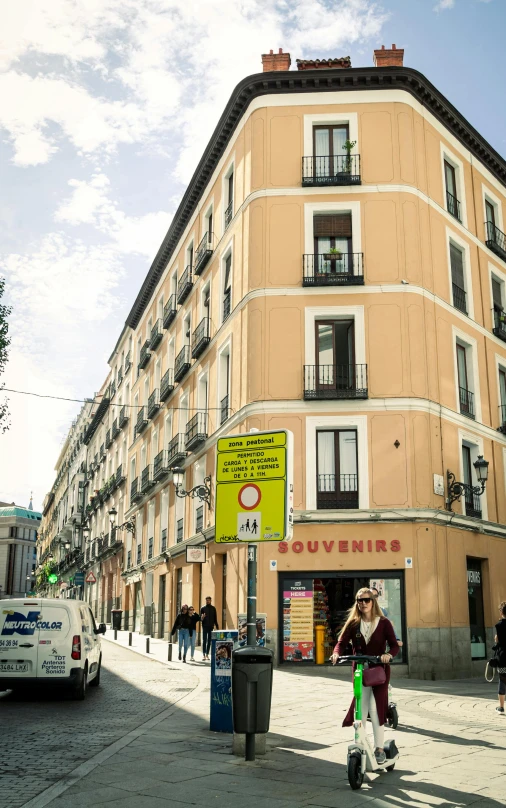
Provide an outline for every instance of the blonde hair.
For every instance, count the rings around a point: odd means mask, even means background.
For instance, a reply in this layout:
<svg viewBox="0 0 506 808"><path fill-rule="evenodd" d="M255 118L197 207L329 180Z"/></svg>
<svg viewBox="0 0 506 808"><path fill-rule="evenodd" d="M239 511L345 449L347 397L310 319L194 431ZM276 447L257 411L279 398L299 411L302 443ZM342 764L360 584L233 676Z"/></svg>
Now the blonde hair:
<svg viewBox="0 0 506 808"><path fill-rule="evenodd" d="M372 613L373 619L385 617L378 603L377 599L370 588L362 588L356 592L354 604L348 612L346 621L339 635L338 639L341 639L344 634L349 627L354 627L360 624L362 617L357 604L357 598L365 596L371 597L372 603Z"/></svg>

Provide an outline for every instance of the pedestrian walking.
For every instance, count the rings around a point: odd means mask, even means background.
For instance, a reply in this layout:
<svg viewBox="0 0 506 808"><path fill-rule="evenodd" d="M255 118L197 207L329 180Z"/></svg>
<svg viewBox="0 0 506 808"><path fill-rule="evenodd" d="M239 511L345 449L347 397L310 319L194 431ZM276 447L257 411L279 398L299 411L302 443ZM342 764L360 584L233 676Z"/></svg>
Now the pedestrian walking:
<svg viewBox="0 0 506 808"><path fill-rule="evenodd" d="M188 648L190 641L190 636L191 622L189 612L189 608L187 605L183 605L181 611L177 616L170 635L174 635L178 631L179 655L179 660L181 660L183 650L183 657L182 661L186 663L186 657Z"/></svg>
<svg viewBox="0 0 506 808"><path fill-rule="evenodd" d="M499 677L498 693L499 705L496 709L499 714L504 714L505 710L504 706L506 693L506 600L500 603L499 609L501 618L495 626L496 631L495 642L499 647L497 655L499 660L499 665L497 669Z"/></svg>
<svg viewBox="0 0 506 808"><path fill-rule="evenodd" d="M386 759L384 747L384 725L387 717L388 701L388 687L390 676L389 662L397 655L399 648L391 622L383 615L375 596L369 588L362 588L357 592L354 605L349 611L347 620L340 634L331 659L335 666L341 655L346 655L347 646L351 643L354 654L363 654L380 657L382 665L377 667L382 667L385 673L385 681L381 684L370 686L363 686L362 701L362 719L365 723L369 715L373 729L376 761L383 764ZM354 719L354 708L355 700L354 698L342 726L352 726ZM385 652L388 644L389 651Z"/></svg>
<svg viewBox="0 0 506 808"><path fill-rule="evenodd" d="M203 660L210 660L209 656L211 644L211 635L214 628L219 629L216 609L212 604L212 598L207 595L205 606L202 607L200 611L200 615L202 623L203 637L203 643L202 647L203 653Z"/></svg>
<svg viewBox="0 0 506 808"><path fill-rule="evenodd" d="M197 625L201 620L200 616L195 611L193 606L189 606L189 615L191 624L190 633L190 638L191 660L193 662L195 661L194 657L197 634Z"/></svg>

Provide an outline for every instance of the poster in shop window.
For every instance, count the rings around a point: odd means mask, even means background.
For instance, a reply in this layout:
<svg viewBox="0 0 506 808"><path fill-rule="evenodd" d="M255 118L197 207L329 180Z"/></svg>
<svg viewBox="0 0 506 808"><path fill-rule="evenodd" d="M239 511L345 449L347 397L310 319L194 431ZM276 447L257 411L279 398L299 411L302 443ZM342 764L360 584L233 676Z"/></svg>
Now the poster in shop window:
<svg viewBox="0 0 506 808"><path fill-rule="evenodd" d="M283 593L283 660L292 662L314 661L313 613L314 600L312 579L308 580L294 580L286 581Z"/></svg>

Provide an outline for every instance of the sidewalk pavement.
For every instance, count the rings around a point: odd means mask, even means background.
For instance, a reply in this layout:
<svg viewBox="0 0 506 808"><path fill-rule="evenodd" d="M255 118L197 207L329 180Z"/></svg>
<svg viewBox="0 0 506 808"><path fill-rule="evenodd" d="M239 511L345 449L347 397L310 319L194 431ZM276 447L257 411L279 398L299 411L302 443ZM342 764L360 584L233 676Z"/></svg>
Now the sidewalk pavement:
<svg viewBox="0 0 506 808"><path fill-rule="evenodd" d="M231 754L231 735L209 732L210 663L182 664L174 653L172 662L167 662L167 641L150 639L150 656L169 668L185 669L190 688L186 696L126 738L123 747L50 803L51 808L76 808L80 806L103 805L107 808L182 808L189 805L252 808L350 808L371 802L371 808L464 808L503 808L506 801L506 719L496 714L496 687L479 680L434 682L399 680L394 691L400 722L397 732L387 730L386 737L395 737L401 756L394 772L367 776L361 791L351 791L346 776L346 752L354 731L340 726L351 699L351 684L324 670L275 669L270 733L267 738L267 754L249 764ZM145 654L145 637L134 634L132 650ZM118 632L118 643L126 647L129 632ZM114 642L109 630L105 639Z"/></svg>

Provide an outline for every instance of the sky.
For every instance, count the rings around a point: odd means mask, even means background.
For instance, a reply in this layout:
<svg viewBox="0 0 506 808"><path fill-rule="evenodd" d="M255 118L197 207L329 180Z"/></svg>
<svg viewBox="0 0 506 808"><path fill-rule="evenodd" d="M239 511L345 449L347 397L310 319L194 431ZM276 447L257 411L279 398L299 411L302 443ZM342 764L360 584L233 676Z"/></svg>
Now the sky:
<svg viewBox="0 0 506 808"><path fill-rule="evenodd" d="M98 390L107 373L107 361L133 302L207 142L234 87L243 77L261 71L261 54L280 47L291 53L293 69L297 58L326 58L350 55L353 67L372 65L374 48L395 44L406 49L404 64L423 72L500 153L506 156L506 108L504 104L504 34L506 27L505 0L179 0L17 0L0 7L0 274L6 277L6 301L14 307L10 319L11 351L3 382L7 388L50 396L83 399ZM82 405L11 392L9 396L12 426L0 439L0 500L26 505L33 490L34 508L39 509L55 478L54 467L70 424Z"/></svg>

